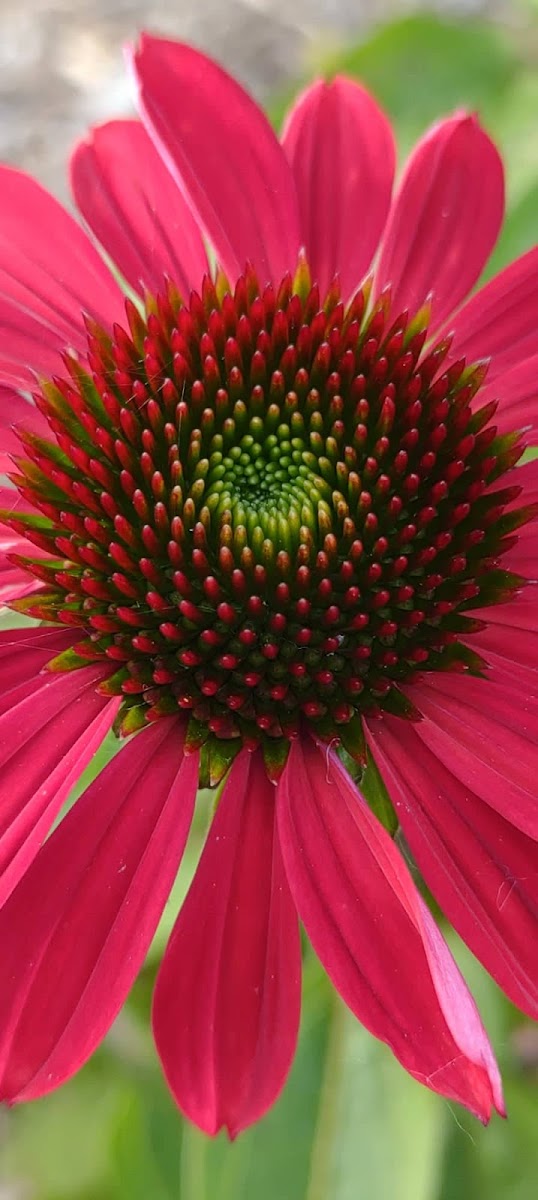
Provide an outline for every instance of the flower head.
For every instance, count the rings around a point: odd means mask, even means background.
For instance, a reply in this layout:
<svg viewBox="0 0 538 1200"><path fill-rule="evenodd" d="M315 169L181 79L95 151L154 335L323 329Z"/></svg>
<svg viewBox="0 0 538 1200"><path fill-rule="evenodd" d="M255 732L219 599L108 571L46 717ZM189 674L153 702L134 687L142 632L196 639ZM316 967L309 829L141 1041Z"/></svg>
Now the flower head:
<svg viewBox="0 0 538 1200"><path fill-rule="evenodd" d="M432 128L413 152L391 204L395 154L389 124L373 99L350 79L315 84L295 103L280 144L254 102L216 65L186 46L145 37L132 57L142 119L100 126L74 151L71 180L79 209L131 292L127 299L84 233L36 183L4 168L0 204L2 448L11 484L2 490L1 596L41 624L0 635L6 682L0 710L0 752L5 790L0 846L0 933L5 947L0 994L0 1095L11 1101L42 1095L74 1072L109 1028L143 960L179 866L199 785L221 788L207 842L159 972L153 1027L168 1082L181 1108L204 1129L236 1132L265 1112L282 1087L293 1055L299 1016L300 959L297 912L320 958L348 1005L418 1079L486 1118L503 1104L498 1072L476 1008L391 836L398 824L429 887L463 937L517 1004L536 1014L535 774L538 707L535 612L537 480L534 464L516 465L534 439L538 257L531 251L466 302L495 241L503 215L503 174L497 151L474 117L459 114ZM130 739L42 845L74 781L110 727ZM373 793L391 797L382 814Z"/></svg>

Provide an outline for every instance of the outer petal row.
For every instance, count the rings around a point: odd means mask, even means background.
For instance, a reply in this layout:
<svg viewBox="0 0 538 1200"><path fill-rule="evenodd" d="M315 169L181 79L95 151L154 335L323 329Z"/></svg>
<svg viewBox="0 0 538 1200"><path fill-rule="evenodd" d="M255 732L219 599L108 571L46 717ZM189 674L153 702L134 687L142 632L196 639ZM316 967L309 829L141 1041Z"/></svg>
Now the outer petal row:
<svg viewBox="0 0 538 1200"><path fill-rule="evenodd" d="M200 864L165 956L155 994L154 1029L169 1083L183 1111L210 1133L225 1125L232 1135L262 1114L279 1092L291 1064L298 1026L300 958L297 923L286 877L311 939L344 999L370 1029L389 1043L410 1073L439 1092L464 1103L486 1121L493 1103L502 1112L502 1097L497 1070L472 1000L395 847L362 800L337 759L310 743L294 746L278 792L277 812L283 857L275 833L274 789L266 779L261 755L240 754L228 779ZM190 823L197 779L196 759L181 760L181 722L172 718L142 732L109 764L50 838L0 914L0 934L4 948L0 994L0 1094L10 1100L31 1098L50 1090L80 1067L109 1027L145 955L174 876ZM27 948L21 970L20 946Z"/></svg>
<svg viewBox="0 0 538 1200"><path fill-rule="evenodd" d="M493 671L493 678L483 679L448 674L440 678L433 674L408 689L408 693L426 720L417 726L420 734L425 725L429 727L428 742L438 758L463 783L529 837L538 841L538 815L536 801L536 780L538 776L538 700L531 696L517 696L504 680L498 682Z"/></svg>
<svg viewBox="0 0 538 1200"><path fill-rule="evenodd" d="M538 915L538 878L536 870L536 845L458 778L437 755L437 727L428 719L402 733L401 723L389 717L371 727L371 746L393 800L404 834L421 872L449 920L513 1001L531 1016L538 1017L538 983L536 963L536 939Z"/></svg>
<svg viewBox="0 0 538 1200"><path fill-rule="evenodd" d="M343 81L311 88L290 118L285 141L298 187L301 227L292 172L265 118L228 75L193 50L146 38L136 56L143 112L172 176L137 125L105 126L77 153L73 170L82 210L133 286L157 283L171 269L187 290L206 257L185 200L176 203L176 228L168 222L178 181L223 262L233 276L249 257L266 280L293 268L303 231L320 279L328 278L345 248L332 242L335 227L352 237L361 188L369 180L377 205L364 208L363 241L354 243L344 269L344 288L367 264L384 220L393 167L376 161L375 146L391 140L383 118L361 90ZM31 963L11 996L5 988L5 1094L12 1098L41 1094L82 1062L110 1022L148 945L186 837L195 785L193 760L180 768L171 723L165 722L140 736L113 762L45 846L5 909L18 937L33 937ZM493 1103L503 1109L498 1075L474 1006L393 845L356 792L337 760L308 743L294 748L277 797L282 851L293 895L315 946L344 997L365 1023L391 1045L411 1073L487 1118ZM273 794L257 758L242 754L229 779L195 880L165 959L156 997L155 1029L168 1077L184 1109L211 1131L224 1123L232 1133L266 1108L282 1085L293 1050L298 1016L297 930L273 821ZM502 174L494 147L473 119L456 117L426 137L409 163L385 236L378 279L393 282L398 305L417 307L435 282L434 323L443 321L475 281L495 239L502 212ZM0 234L0 323L9 334L3 378L21 385L31 377L26 364L52 374L60 347L83 348L82 308L109 324L118 313L119 291L87 240L50 197L25 177L6 172L6 218ZM72 781L81 713L99 741L110 717L93 690L98 676L90 668L66 679L15 684L3 717L5 766L11 783L4 836L6 894L30 861ZM485 752L492 728L503 727L503 751L521 746L501 695L494 714L481 719L474 760L451 688L441 697L427 687L420 693L426 721L411 735L421 772L431 757L431 776L442 780L454 812L443 845L463 821L465 787L475 786L480 834L506 910L520 903L522 928L536 916L519 892L528 867L527 842L495 812L500 761ZM532 407L532 367L516 359L536 353L537 259L532 251L457 313L455 348L472 358L491 353L510 384L508 404L524 418ZM345 109L351 117L332 153L340 166L359 143L365 158L360 171L316 209L312 205L319 162L329 161L331 131ZM494 940L490 885L469 903L481 934L465 929L504 986L511 965L509 938ZM530 738L510 794L517 825L535 835L528 779ZM423 815L408 821L409 833L429 870L441 836L423 795ZM35 775L23 789L22 760L11 735L15 724L33 738L36 719L43 737ZM397 794L409 764L387 720L380 758ZM520 669L528 669L533 619L520 602L505 607L505 623L519 619ZM512 988L520 1003L535 1006L534 978L522 951ZM147 168L140 190L132 194L116 173L116 151L122 143L128 173L142 160ZM180 956L207 979L203 1022L194 1004L194 977L177 975ZM70 963L67 947L96 909L95 934ZM45 221L51 242L36 263L27 228ZM485 633L494 657L505 653L502 612ZM65 281L52 287L52 261L63 239L68 246ZM142 916L143 891L157 865L162 882ZM388 972L394 943L408 945L399 962L398 990ZM515 864L509 876L493 851L503 837ZM220 969L237 955L237 947L251 947L233 975ZM183 995L179 1027L172 1022L171 994ZM208 935L199 948L194 921L203 913ZM3 917L9 964L16 959L15 942ZM466 925L456 897L443 885L459 925ZM114 953L130 964L111 982ZM94 882L100 871L112 882L102 898ZM52 997L50 980L63 971L67 984ZM285 963L286 985L275 985L276 965ZM103 800L122 779L113 811ZM116 865L119 845L128 845L128 863ZM469 872L452 847L456 874ZM185 103L176 103L177 78L185 87ZM470 691L466 696L474 727L478 720ZM39 781L53 780L53 802ZM23 250L21 261L12 257L11 242ZM463 773L480 763L476 781ZM470 859L481 852L470 837ZM155 787L147 799L140 780ZM231 1084L230 1061L240 1065ZM451 254L443 239L449 225ZM422 1022L420 1046L413 1034ZM135 237L125 238L126 220Z"/></svg>
<svg viewBox="0 0 538 1200"><path fill-rule="evenodd" d="M82 313L86 313L107 326L122 317L123 301L121 290L99 255L75 220L37 182L20 172L4 166L0 168L0 327L2 345L0 371L2 381L18 386L33 386L36 374L52 375L58 372L61 352L69 348L84 351L86 340Z"/></svg>
<svg viewBox="0 0 538 1200"><path fill-rule="evenodd" d="M338 271L346 298L357 288L372 259L387 219L394 169L394 143L389 123L371 96L355 82L338 77L330 84L320 81L305 90L291 109L283 130L283 144L293 176L268 121L249 95L220 67L200 53L183 45L144 36L132 57L142 119L207 234L218 257L233 279L251 259L262 278L278 283L286 270L294 270L298 249L303 244L322 294ZM477 280L496 241L504 211L504 183L502 163L496 148L473 116L457 115L434 126L418 144L410 158L388 220L376 274L378 288L392 284L396 309L416 309L433 292L433 328L453 312Z"/></svg>
<svg viewBox="0 0 538 1200"><path fill-rule="evenodd" d="M294 744L280 786L279 827L285 866L298 910L317 953L348 1006L375 1035L387 1042L409 1072L434 1090L463 1103L485 1121L489 1118L493 1104L501 1113L504 1109L498 1070L472 998L440 934L418 894L399 851L373 815L334 754L307 742Z"/></svg>
<svg viewBox="0 0 538 1200"><path fill-rule="evenodd" d="M211 1135L224 1125L232 1136L263 1114L282 1089L294 1054L299 1021L301 960L297 918L284 871L275 826L275 789L266 776L261 755L241 752L227 780L196 874L173 933L157 981L154 1005L154 1032L168 1082L182 1110L199 1126Z"/></svg>
<svg viewBox="0 0 538 1200"><path fill-rule="evenodd" d="M0 815L0 905L4 901L27 870L70 791L112 725L118 705L117 699L108 700L94 690L103 677L103 667L90 666L67 675L39 674L44 664L73 641L73 637L46 629L9 631L0 635L0 654L4 691L0 700L0 766L2 785L2 803Z"/></svg>
<svg viewBox="0 0 538 1200"><path fill-rule="evenodd" d="M173 179L140 122L123 120L111 122L96 128L78 146L71 161L71 182L76 203L96 236L135 291L162 291L164 276L170 277L186 298L194 287L199 290L204 273L208 270L207 258L199 227Z"/></svg>
<svg viewBox="0 0 538 1200"><path fill-rule="evenodd" d="M388 213L395 166L395 151L393 135L389 122L369 93L351 80L338 77L330 84L320 81L307 89L294 104L285 124L282 136L283 145L292 167L299 201L302 234L313 278L317 281L323 296L338 272L344 298L349 298L356 289L372 260Z"/></svg>
<svg viewBox="0 0 538 1200"><path fill-rule="evenodd" d="M17 427L35 432L44 437L49 432L47 423L37 408L26 400L11 388L0 386L0 474L4 474L13 469L12 454L21 454L21 444L15 433ZM5 492L0 501L0 506L5 507ZM18 496L14 491L12 500L17 500Z"/></svg>
<svg viewBox="0 0 538 1200"><path fill-rule="evenodd" d="M22 535L0 522L0 604L7 604L14 600L31 593L41 586L41 581L32 576L24 567L13 561L13 556L29 557L35 560L46 559L50 557L44 550L31 543ZM34 511L29 503L21 497L13 487L0 487L0 509L10 514L22 511ZM23 414L22 424L35 431L36 427L32 419L34 412L40 416L35 408L10 391L9 396L14 402L10 409L19 416L20 406L28 412ZM8 470L14 467L10 457L5 455L4 469ZM5 431L2 427L2 411L0 407L0 444ZM2 468L2 455L0 451L0 472ZM13 434L8 433L7 437L16 440ZM2 403L2 390L0 387L0 406Z"/></svg>
<svg viewBox="0 0 538 1200"><path fill-rule="evenodd" d="M361 86L343 78L309 87L291 111L284 134L284 153L262 111L228 74L198 52L174 43L144 36L132 59L139 87L142 116L160 153L137 122L113 122L98 129L76 150L72 170L75 195L92 228L133 287L160 287L164 272L173 275L184 292L200 281L207 262L198 227L200 223L232 280L251 259L262 277L278 282L287 270L293 270L301 244L305 244L323 289L338 268L346 295L357 285L372 256L385 221L393 173L393 140L385 117ZM495 241L503 211L503 177L497 150L473 117L455 116L437 125L418 144L407 165L382 241L377 287L392 283L396 307L416 308L433 292L433 327L449 317L474 284ZM28 177L3 167L0 233L0 327L5 335L0 371L3 382L25 386L37 371L51 376L59 367L59 353L67 346L84 351L83 311L108 324L122 317L121 291L83 233L55 201ZM517 366L516 376L507 380L507 402L515 420L529 423L533 374L524 361L538 353L536 310L538 268L534 251L506 270L461 309L453 321L456 330L455 351L473 359L493 355L490 379ZM35 229L47 228L47 238L35 243Z"/></svg>
<svg viewBox="0 0 538 1200"><path fill-rule="evenodd" d="M534 352L531 357L520 360L516 358L514 364L504 371L493 365L494 378L479 390L476 399L477 408L494 400L499 402L495 420L500 434L512 433L516 430L525 430L525 440L528 445L536 445L538 441L538 355ZM533 258L529 265L534 265L538 273L538 259ZM513 353L511 345L505 348L512 358ZM463 323L462 330L466 330Z"/></svg>
<svg viewBox="0 0 538 1200"><path fill-rule="evenodd" d="M297 205L291 170L266 116L244 90L228 74L206 56L182 44L143 36L133 56L141 114L181 190L185 192L227 274L234 280L250 259L259 274L261 283L279 281L289 269L294 270L301 243Z"/></svg>
<svg viewBox="0 0 538 1200"><path fill-rule="evenodd" d="M396 313L408 308L412 314L432 295L432 331L460 304L478 278L495 244L504 214L504 180L502 162L495 146L473 117L457 115L434 126L418 144L408 162L385 230L376 281L379 290L390 283Z"/></svg>
<svg viewBox="0 0 538 1200"><path fill-rule="evenodd" d="M464 355L469 363L491 356L488 378L489 384L498 376L538 353L538 247L535 247L508 266L466 302L450 322L450 327L455 333L453 351L457 356Z"/></svg>
<svg viewBox="0 0 538 1200"><path fill-rule="evenodd" d="M178 718L165 719L137 735L108 765L88 789L45 844L32 867L0 914L0 935L2 946L0 1001L0 1097L13 1101L41 1096L70 1076L89 1057L117 1014L147 952L178 867L192 817L198 770L197 756L182 759L182 726Z"/></svg>

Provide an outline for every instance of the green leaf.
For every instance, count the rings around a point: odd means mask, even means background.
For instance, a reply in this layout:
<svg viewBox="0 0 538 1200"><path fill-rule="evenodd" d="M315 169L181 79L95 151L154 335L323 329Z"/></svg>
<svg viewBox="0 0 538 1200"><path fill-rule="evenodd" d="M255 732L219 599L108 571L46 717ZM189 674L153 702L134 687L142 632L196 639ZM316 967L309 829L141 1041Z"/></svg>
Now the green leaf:
<svg viewBox="0 0 538 1200"><path fill-rule="evenodd" d="M443 1180L440 1192L434 1200L460 1200L469 1196L479 1200L534 1200L538 1175L538 1143L536 1137L536 1081L524 1075L515 1053L514 1033L524 1023L521 1016L453 931L448 929L445 935L477 1003L502 1072L508 1120L504 1121L494 1115L490 1126L484 1127L461 1108L452 1111L454 1119L448 1126L443 1165Z"/></svg>
<svg viewBox="0 0 538 1200"><path fill-rule="evenodd" d="M307 1200L354 1200L363 1196L369 1200L385 1200L390 1196L401 1200L436 1200L446 1125L446 1109L441 1100L408 1076L386 1047L371 1036L354 1018L335 996L325 1082Z"/></svg>
<svg viewBox="0 0 538 1200"><path fill-rule="evenodd" d="M404 18L381 28L360 44L330 54L322 47L316 66L323 73L346 72L362 80L373 92L389 113L398 131L401 149L406 150L427 124L458 108L477 109L486 120L494 113L496 104L510 87L519 65L517 52L504 32L492 25L467 20L451 21L427 14ZM282 104L278 116L282 116L287 104Z"/></svg>
<svg viewBox="0 0 538 1200"><path fill-rule="evenodd" d="M94 1064L56 1093L34 1103L18 1107L5 1117L4 1144L0 1152L0 1181L20 1181L21 1195L46 1200L114 1200L108 1188L108 1126L123 1101L123 1085L117 1077L104 1075L101 1062Z"/></svg>
<svg viewBox="0 0 538 1200"><path fill-rule="evenodd" d="M536 111L538 103L538 74L534 68L530 70L520 70L512 86L498 99L493 117L493 131L500 144L505 162L508 190L509 209L519 202L536 182L538 175L538 129L536 119Z"/></svg>
<svg viewBox="0 0 538 1200"><path fill-rule="evenodd" d="M473 1197L477 1200L534 1200L538 1175L538 1143L536 1137L536 1085L534 1081L505 1071L505 1095L509 1116L505 1123L495 1118L495 1124L484 1128L472 1120L467 1113L458 1114L458 1122L451 1127L446 1147L443 1175L443 1184L438 1200L460 1200L464 1197Z"/></svg>
<svg viewBox="0 0 538 1200"><path fill-rule="evenodd" d="M156 1076L138 1077L137 1085L127 1097L112 1129L111 1148L111 1172L114 1183L114 1200L178 1200L183 1122L166 1089L163 1080Z"/></svg>
<svg viewBox="0 0 538 1200"><path fill-rule="evenodd" d="M508 87L515 75L518 63L516 51L511 47L506 34L492 25L469 21L452 21L425 14L388 24L364 43L339 58L339 69L349 70L370 86L398 125L417 130L443 113L462 107L488 110L493 97Z"/></svg>

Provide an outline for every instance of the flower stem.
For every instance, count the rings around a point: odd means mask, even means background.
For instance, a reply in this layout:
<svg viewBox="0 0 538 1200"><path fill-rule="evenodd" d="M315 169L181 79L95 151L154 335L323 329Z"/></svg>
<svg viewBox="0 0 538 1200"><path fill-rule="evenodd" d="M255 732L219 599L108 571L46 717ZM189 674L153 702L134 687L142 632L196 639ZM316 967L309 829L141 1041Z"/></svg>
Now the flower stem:
<svg viewBox="0 0 538 1200"><path fill-rule="evenodd" d="M326 1200L329 1193L329 1178L331 1151L338 1118L337 1111L340 1079L342 1074L344 1021L343 1006L336 992L334 992L330 1017L330 1025L327 1043L326 1060L321 1090L318 1119L313 1143L309 1182L305 1200Z"/></svg>

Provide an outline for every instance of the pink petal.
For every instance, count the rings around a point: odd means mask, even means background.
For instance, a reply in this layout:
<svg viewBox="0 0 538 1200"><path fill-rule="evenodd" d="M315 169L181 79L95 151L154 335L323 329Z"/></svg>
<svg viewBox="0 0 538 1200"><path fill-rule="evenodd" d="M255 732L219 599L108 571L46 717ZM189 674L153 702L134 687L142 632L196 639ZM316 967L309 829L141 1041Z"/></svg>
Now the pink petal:
<svg viewBox="0 0 538 1200"><path fill-rule="evenodd" d="M526 442L530 445L538 445L538 354L534 356L517 363L509 370L497 376L492 384L488 384L477 393L475 406L479 407L493 400L498 401L498 407L494 420L500 434L524 429L526 433Z"/></svg>
<svg viewBox="0 0 538 1200"><path fill-rule="evenodd" d="M455 334L452 350L457 357L464 355L469 363L488 357L492 358L488 373L488 384L520 362L538 354L538 246L522 256L490 281L465 304L450 322L450 328Z"/></svg>
<svg viewBox="0 0 538 1200"><path fill-rule="evenodd" d="M36 377L47 378L58 374L61 363L61 354L68 348L82 353L84 349L82 331L72 332L64 337L59 331L40 319L24 305L2 295L2 284L0 271L0 331L7 357L0 356L0 380L5 384L30 390L35 387Z"/></svg>
<svg viewBox="0 0 538 1200"><path fill-rule="evenodd" d="M517 530L517 540L510 550L502 555L502 566L534 582L538 582L538 517L535 517ZM513 510L530 505L536 505L538 510L538 458L517 467L517 473L513 475L511 481L521 486L522 493L509 504L508 509ZM497 490L499 486L498 480L491 488L491 492ZM492 614L496 610L492 608L488 611ZM523 593L523 599L526 594L526 589Z"/></svg>
<svg viewBox="0 0 538 1200"><path fill-rule="evenodd" d="M446 916L514 1003L535 1018L538 1014L538 961L536 953L538 930L538 874L536 868L536 845L510 824L492 809L455 777L430 748L431 723L426 720L412 727L389 717L371 724L370 743L397 812L402 829L420 871Z"/></svg>
<svg viewBox="0 0 538 1200"><path fill-rule="evenodd" d="M24 499L12 485L0 485L0 510L4 510L10 513L21 511L25 513L31 513L35 514L36 509L28 500Z"/></svg>
<svg viewBox="0 0 538 1200"><path fill-rule="evenodd" d="M10 455L15 454L20 454L22 450L21 444L16 432L17 428L34 431L41 436L50 436L50 430L45 420L35 406L23 398L10 388L0 386L0 474L12 470L13 466Z"/></svg>
<svg viewBox="0 0 538 1200"><path fill-rule="evenodd" d="M491 652L533 669L538 669L538 631L537 602L538 588L536 584L530 583L509 601L473 610L472 616L487 622L486 628L471 635L468 643L487 659ZM536 522L527 535L530 546L531 554L536 554ZM511 552L503 562L503 566L513 569L517 561L517 553Z"/></svg>
<svg viewBox="0 0 538 1200"><path fill-rule="evenodd" d="M517 730L521 727L516 716L522 708L522 719L527 735L529 731L529 724L526 706L527 700L538 700L538 670L520 664L516 664L491 652L488 656L488 664L487 677L506 692L507 704L513 704L515 711L514 723Z"/></svg>
<svg viewBox="0 0 538 1200"><path fill-rule="evenodd" d="M32 547L23 539L19 538L15 535L9 536L0 527L0 605L5 605L30 594L41 586L40 581L32 577L28 572L12 563L9 557L14 553L32 553ZM44 556L42 551L37 553L39 557Z"/></svg>
<svg viewBox="0 0 538 1200"><path fill-rule="evenodd" d="M176 718L163 719L136 735L92 783L46 843L34 863L0 915L0 935L3 946L0 995L0 1095L11 1101L35 1098L52 1090L76 1071L91 1054L112 1023L144 959L173 882L184 847L192 815L197 783L197 757L183 758L182 726Z"/></svg>
<svg viewBox="0 0 538 1200"><path fill-rule="evenodd" d="M7 604L26 595L42 587L42 583L21 567L11 561L12 555L16 554L39 560L50 558L47 553L7 526L3 525L0 516L0 604ZM30 512L35 513L35 509L11 486L0 487L0 509L9 513L16 512ZM9 469L14 465L9 460Z"/></svg>
<svg viewBox="0 0 538 1200"><path fill-rule="evenodd" d="M528 504L538 502L538 458L531 461L517 467L517 475L514 479L523 489L522 495L513 501L510 507L515 508L519 507L523 504ZM528 526L518 530L520 536ZM492 486L496 488L499 486L498 481Z"/></svg>
<svg viewBox="0 0 538 1200"><path fill-rule="evenodd" d="M14 685L0 699L0 764L2 795L0 826L0 905L4 902L29 866L68 794L111 727L119 705L119 698L107 699L95 691L104 674L102 665L83 668L68 674L38 675L43 665L41 653L45 640L36 646L34 674L28 673L23 682ZM8 655L2 664L2 674L13 683L12 659ZM22 642L12 634L12 653L17 651ZM48 642L47 659L53 657L55 652ZM17 632L35 637L35 630Z"/></svg>
<svg viewBox="0 0 538 1200"><path fill-rule="evenodd" d="M313 279L318 282L322 295L327 291L335 274L339 272L344 297L349 297L358 286L372 259L389 210L395 163L395 147L390 123L375 101L362 86L344 77L337 77L329 84L320 80L304 91L289 112L282 135L283 145L293 170L298 195L302 228Z"/></svg>
<svg viewBox="0 0 538 1200"><path fill-rule="evenodd" d="M538 548L537 521L533 522L518 531L518 539L515 545L503 556L502 563L503 567L520 575L534 582L538 582Z"/></svg>
<svg viewBox="0 0 538 1200"><path fill-rule="evenodd" d="M486 606L482 609L473 609L473 616L510 630L518 629L532 633L538 632L538 587L530 582L521 592L508 601L494 605Z"/></svg>
<svg viewBox="0 0 538 1200"><path fill-rule="evenodd" d="M428 721L428 745L458 779L530 837L538 840L538 807L536 803L536 781L538 777L538 699L523 694L516 688L515 693L494 678L480 679L465 675L444 675L440 678L433 673L409 688L408 693L414 704Z"/></svg>
<svg viewBox="0 0 538 1200"><path fill-rule="evenodd" d="M275 789L266 776L261 755L242 751L231 769L198 868L170 941L157 981L154 1004L154 1034L169 1085L183 1112L207 1133L214 1134L224 1125L232 1136L260 1117L274 1101L285 1081L295 1049L299 1017L301 961L297 919L284 873L274 829Z"/></svg>
<svg viewBox="0 0 538 1200"><path fill-rule="evenodd" d="M473 116L457 114L433 127L419 142L408 161L387 225L376 280L377 291L392 284L394 313L409 309L412 314L421 306L429 294L433 294L432 329L449 316L468 293L480 275L498 236L504 212L504 187L502 161L494 145Z"/></svg>
<svg viewBox="0 0 538 1200"><path fill-rule="evenodd" d="M491 622L486 629L472 635L472 649L478 652L489 662L491 655L497 655L516 665L538 670L538 631L531 632L527 629L513 629L497 623Z"/></svg>
<svg viewBox="0 0 538 1200"><path fill-rule="evenodd" d="M208 270L207 257L199 228L177 186L140 122L132 120L119 120L95 127L77 147L71 160L71 178L74 197L79 208L94 233L130 285L137 291L162 291L164 276L171 278L186 298L195 287L199 292L203 276Z"/></svg>
<svg viewBox="0 0 538 1200"><path fill-rule="evenodd" d="M278 284L286 271L294 271L301 242L295 190L291 170L280 145L266 117L249 95L217 64L188 46L143 35L131 59L138 83L140 115L213 246L218 259L233 284L249 259L258 272L262 287L268 280Z"/></svg>
<svg viewBox="0 0 538 1200"><path fill-rule="evenodd" d="M26 556L32 559L44 560L51 557L44 551L30 542L18 533L6 526L2 525L0 517L0 604L6 604L29 594L42 586L41 581L32 576L27 570L12 562L12 555ZM16 511L35 511L28 503L22 499L13 487L0 487L0 507L10 512ZM9 468L14 465L8 459ZM26 408L31 409L30 405L26 404Z"/></svg>
<svg viewBox="0 0 538 1200"><path fill-rule="evenodd" d="M123 305L121 291L107 268L82 230L60 204L33 180L21 172L7 167L0 167L0 329L5 381L27 384L32 372L48 375L58 371L60 364L58 352L70 347L83 352L86 342L82 313L87 313L107 326L122 317Z"/></svg>
<svg viewBox="0 0 538 1200"><path fill-rule="evenodd" d="M398 1059L414 1077L441 1094L464 1103L484 1121L490 1117L492 1105L503 1112L502 1092L497 1067L475 1006L454 961L421 898L396 847L363 800L337 758L326 747L318 748L307 740L294 742L278 790L279 830L285 867L298 910L314 947L346 1003L371 1032L389 1044Z"/></svg>
<svg viewBox="0 0 538 1200"><path fill-rule="evenodd" d="M73 630L36 625L25 628L0 631L0 668L2 679L2 688L0 696L0 714L9 710L17 700L10 699L9 694L13 688L22 687L31 679L37 676L51 659L77 642L77 636Z"/></svg>

